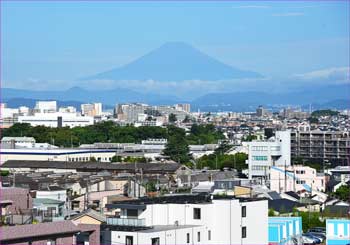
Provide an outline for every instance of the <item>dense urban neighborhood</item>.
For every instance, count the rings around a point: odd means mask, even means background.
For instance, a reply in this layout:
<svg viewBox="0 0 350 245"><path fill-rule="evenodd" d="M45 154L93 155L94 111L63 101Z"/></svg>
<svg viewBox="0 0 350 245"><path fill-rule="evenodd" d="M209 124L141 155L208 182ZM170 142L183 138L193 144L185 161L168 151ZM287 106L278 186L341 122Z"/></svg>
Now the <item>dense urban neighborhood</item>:
<svg viewBox="0 0 350 245"><path fill-rule="evenodd" d="M261 106L251 113L211 113L191 112L190 104L179 104L172 106L152 106L144 104L118 104L113 111L102 111L102 103L82 104L80 110L73 107L57 108L57 101L37 101L35 108L8 108L2 103L1 176L1 244L8 244L242 244L348 244L350 236L350 176L350 126L349 111L322 110L307 112L287 107L279 112L273 112Z"/></svg>

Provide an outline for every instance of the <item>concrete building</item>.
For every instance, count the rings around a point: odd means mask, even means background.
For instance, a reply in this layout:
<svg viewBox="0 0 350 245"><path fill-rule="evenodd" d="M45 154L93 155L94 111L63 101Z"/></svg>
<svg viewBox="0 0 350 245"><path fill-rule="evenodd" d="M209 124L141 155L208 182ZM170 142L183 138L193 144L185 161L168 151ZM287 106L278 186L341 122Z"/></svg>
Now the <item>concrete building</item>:
<svg viewBox="0 0 350 245"><path fill-rule="evenodd" d="M292 157L298 157L315 161L319 161L321 163L328 161L334 165L349 165L350 157L350 133L345 131L302 131L298 130L291 133L291 149Z"/></svg>
<svg viewBox="0 0 350 245"><path fill-rule="evenodd" d="M267 205L267 201L258 199L212 198L206 195L175 195L149 199L147 198L131 201L125 201L107 205L107 209L117 210L118 216L114 217L107 217L107 226L101 233L104 239L103 244L218 244L268 244L268 237L267 232L268 228Z"/></svg>
<svg viewBox="0 0 350 245"><path fill-rule="evenodd" d="M100 244L100 240L98 227L93 225L79 224L74 223L73 221L68 220L66 221L50 222L46 223L32 224L12 226L6 226L0 227L0 244L17 244L28 245L32 244L41 245L45 244L49 245L60 244L73 244L71 245L80 244ZM84 240L79 240L81 232L87 234Z"/></svg>
<svg viewBox="0 0 350 245"><path fill-rule="evenodd" d="M349 244L350 240L350 220L348 219L327 219L326 222L326 234L327 240L326 244L329 245L345 245Z"/></svg>
<svg viewBox="0 0 350 245"><path fill-rule="evenodd" d="M18 118L18 122L21 123L28 123L32 126L36 126L57 127L75 127L80 126L82 127L95 124L94 123L94 121L93 117L85 116L78 116L77 114L73 113L51 112L53 113L35 113L35 115L29 116L19 116Z"/></svg>
<svg viewBox="0 0 350 245"><path fill-rule="evenodd" d="M59 112L64 113L75 113L77 112L75 107L71 106L66 106L68 107L61 107L59 108Z"/></svg>
<svg viewBox="0 0 350 245"><path fill-rule="evenodd" d="M249 175L249 179L253 179L255 178L264 180L268 181L270 174L270 170L272 166L290 166L291 162L290 155L290 131L276 131L275 137L273 137L266 141L261 141L243 142L244 146L248 147L248 160L247 160Z"/></svg>
<svg viewBox="0 0 350 245"><path fill-rule="evenodd" d="M310 167L301 165L290 166L286 167L286 169L282 166L277 167L273 165L270 170L270 189L279 193L287 192L290 191L297 192L306 190L307 191L315 190L324 192L326 188L326 178L324 174L318 174L316 170Z"/></svg>
<svg viewBox="0 0 350 245"><path fill-rule="evenodd" d="M21 160L44 161L60 161L83 162L88 162L93 158L100 162L110 162L113 156L115 156L116 152L114 149L76 149L72 148L63 149L65 148L51 149L37 149L26 148L22 149L2 149L0 152L0 164L1 164L9 160Z"/></svg>
<svg viewBox="0 0 350 245"><path fill-rule="evenodd" d="M149 106L145 104L135 103L131 104L120 104L116 106L116 115L118 119L118 120L125 121L131 123L137 122L139 118L139 114L144 114L145 111Z"/></svg>
<svg viewBox="0 0 350 245"><path fill-rule="evenodd" d="M302 234L302 221L301 217L269 217L268 222L268 231L269 243L270 245L279 244L281 245L286 244L302 244L301 236Z"/></svg>
<svg viewBox="0 0 350 245"><path fill-rule="evenodd" d="M84 116L90 116L92 117L97 116L101 116L102 114L102 103L94 103L90 104L81 104L81 114Z"/></svg>
<svg viewBox="0 0 350 245"><path fill-rule="evenodd" d="M1 140L1 144L11 146L11 148L15 148L15 146L26 146L30 148L34 146L36 142L36 140L32 137L3 137Z"/></svg>
<svg viewBox="0 0 350 245"><path fill-rule="evenodd" d="M35 112L42 113L53 113L57 112L57 102L55 101L37 101L35 106L34 108Z"/></svg>
<svg viewBox="0 0 350 245"><path fill-rule="evenodd" d="M256 109L256 116L259 117L264 117L271 116L272 114L271 112L266 109L261 105Z"/></svg>
<svg viewBox="0 0 350 245"><path fill-rule="evenodd" d="M188 113L190 113L190 104L176 104L175 107L176 110L180 111L184 111Z"/></svg>

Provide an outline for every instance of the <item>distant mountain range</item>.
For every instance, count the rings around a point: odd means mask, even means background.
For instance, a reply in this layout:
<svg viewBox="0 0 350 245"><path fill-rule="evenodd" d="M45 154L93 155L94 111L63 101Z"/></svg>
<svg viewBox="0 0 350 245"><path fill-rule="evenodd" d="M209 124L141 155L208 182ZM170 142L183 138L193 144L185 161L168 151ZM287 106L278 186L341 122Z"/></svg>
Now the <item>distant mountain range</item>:
<svg viewBox="0 0 350 245"><path fill-rule="evenodd" d="M257 72L242 70L229 66L205 54L191 46L185 43L179 42L171 42L165 44L158 48L132 62L121 67L93 75L88 77L82 78L82 80L133 80L142 81L146 80L165 81L205 80L210 81L233 79L254 78L262 78L263 76Z"/></svg>
<svg viewBox="0 0 350 245"><path fill-rule="evenodd" d="M207 111L222 110L245 111L250 111L260 105L263 105L269 107L276 107L286 105L298 105L304 107L308 107L310 103L314 109L321 109L330 108L341 109L350 108L350 86L347 84L343 84L339 85L330 85L306 88L305 90L295 91L280 93L254 92L244 92L222 93L210 93L193 100L192 103L197 109L204 109Z"/></svg>
<svg viewBox="0 0 350 245"><path fill-rule="evenodd" d="M340 109L350 108L350 88L348 84L338 85L319 86L316 88L309 88L299 91L287 92L278 94L254 91L250 92L216 93L211 93L186 102L191 104L194 110L199 109L203 111L253 111L258 105L263 105L270 108L288 105L298 105L307 108L310 103L313 108L318 109L333 108ZM101 91L97 90L96 91L86 90L78 87L74 87L66 91L38 91L22 90L6 88L2 88L2 101L7 102L10 107L16 107L23 105L33 107L35 100L58 100L60 105L72 105L79 108L80 103L95 102L102 102L106 107L104 108L110 108L117 103L130 102L140 102L154 105L182 103L187 101L173 96L163 96L156 94L147 94L135 92L127 89L117 89Z"/></svg>
<svg viewBox="0 0 350 245"><path fill-rule="evenodd" d="M187 44L179 42L167 43L134 61L124 66L84 78L74 83L91 89L84 89L80 87L74 87L64 91L34 91L23 89L2 88L2 101L7 102L9 106L17 107L21 105L33 106L36 100L58 100L60 105L72 105L79 107L79 103L101 102L108 107L113 107L116 103L139 102L153 105L182 103L184 102L191 103L194 110L199 109L207 111L253 111L258 105L263 105L269 108L278 108L285 105L295 105L304 106L312 103L314 108L336 108L341 109L350 107L350 84L336 84L337 81L330 80L326 83L334 85L322 85L314 81L310 82L294 80L277 81L265 78L261 74L251 71L240 70L225 64L207 55ZM97 90L104 83L100 80L111 80L105 82L115 89L103 90ZM214 89L221 91L238 91L236 92L222 92L210 93ZM279 89L289 92L270 92L267 88L275 91ZM149 78L157 82L148 82ZM185 96L192 101L184 100ZM114 88L119 85L123 88ZM194 82L189 80L199 80Z"/></svg>
<svg viewBox="0 0 350 245"><path fill-rule="evenodd" d="M152 104L172 104L182 100L173 96L160 95L156 94L146 94L140 93L127 89L119 88L111 90L98 90L96 91L88 90L78 87L74 87L64 91L34 91L21 89L3 88L2 91L2 100L6 102L12 99L16 98L17 103L19 103L18 99L24 99L47 100L70 101L92 102L101 102L107 105L115 105L116 103L127 102L140 102ZM33 102L23 100L23 103L31 103Z"/></svg>

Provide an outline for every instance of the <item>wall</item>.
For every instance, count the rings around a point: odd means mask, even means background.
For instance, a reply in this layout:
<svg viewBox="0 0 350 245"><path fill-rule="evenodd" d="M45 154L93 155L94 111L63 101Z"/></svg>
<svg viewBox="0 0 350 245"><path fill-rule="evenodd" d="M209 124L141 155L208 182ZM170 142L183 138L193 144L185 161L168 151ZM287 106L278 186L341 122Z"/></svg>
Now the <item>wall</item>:
<svg viewBox="0 0 350 245"><path fill-rule="evenodd" d="M350 240L350 220L348 219L327 219L326 222L326 227L327 245L335 245L342 244L344 245L349 244Z"/></svg>
<svg viewBox="0 0 350 245"><path fill-rule="evenodd" d="M213 200L212 203L196 204L157 204L147 205L147 208L143 211L139 211L138 219L145 219L146 226L165 225L174 225L176 221L180 225L195 225L202 226L206 229L211 230L212 237L212 241L215 241L215 244L267 244L268 237L267 236L267 214L268 206L267 201L243 202L241 203L236 199L231 200L226 199L222 200ZM201 219L194 219L193 213L194 208L201 208ZM242 225L247 227L247 238L241 238ZM246 217L242 217L241 206L246 206ZM259 230L255 228L259 226Z"/></svg>
<svg viewBox="0 0 350 245"><path fill-rule="evenodd" d="M12 188L0 188L1 200L10 200L14 203L13 204L9 206L7 210L13 214L15 214L22 210L32 209L33 205L33 200L29 193L29 190L20 188L14 188L10 187Z"/></svg>

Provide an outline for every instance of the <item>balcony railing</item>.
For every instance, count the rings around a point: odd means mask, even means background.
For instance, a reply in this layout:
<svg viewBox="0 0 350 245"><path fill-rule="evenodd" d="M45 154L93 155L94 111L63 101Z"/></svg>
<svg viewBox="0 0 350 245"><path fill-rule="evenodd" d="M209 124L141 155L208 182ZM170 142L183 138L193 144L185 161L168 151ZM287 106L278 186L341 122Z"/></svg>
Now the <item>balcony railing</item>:
<svg viewBox="0 0 350 245"><path fill-rule="evenodd" d="M145 219L121 218L108 217L107 220L107 224L109 225L126 226L141 227L145 227Z"/></svg>

